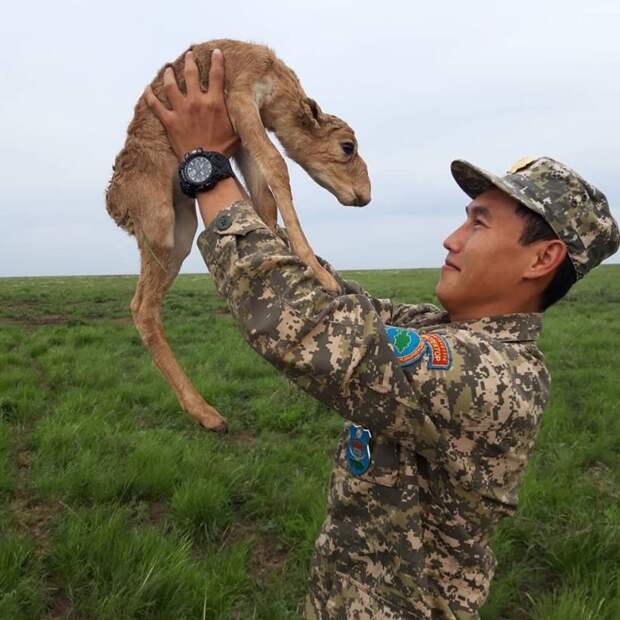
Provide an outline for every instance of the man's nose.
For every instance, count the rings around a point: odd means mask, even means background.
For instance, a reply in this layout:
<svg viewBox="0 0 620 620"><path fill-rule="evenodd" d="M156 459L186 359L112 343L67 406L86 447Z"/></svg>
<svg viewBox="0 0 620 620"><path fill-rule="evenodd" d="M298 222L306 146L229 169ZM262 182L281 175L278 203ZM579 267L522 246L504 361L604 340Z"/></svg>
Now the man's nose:
<svg viewBox="0 0 620 620"><path fill-rule="evenodd" d="M455 253L459 251L461 245L459 241L459 232L462 228L459 228L454 231L445 239L443 243L443 247L450 252Z"/></svg>

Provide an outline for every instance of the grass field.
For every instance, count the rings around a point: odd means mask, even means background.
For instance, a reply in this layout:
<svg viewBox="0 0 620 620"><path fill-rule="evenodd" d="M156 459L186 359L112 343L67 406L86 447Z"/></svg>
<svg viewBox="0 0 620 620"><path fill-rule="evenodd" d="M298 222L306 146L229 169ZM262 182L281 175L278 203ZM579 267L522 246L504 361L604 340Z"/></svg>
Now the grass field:
<svg viewBox="0 0 620 620"><path fill-rule="evenodd" d="M178 278L165 302L164 319L171 346L196 386L230 421L230 433L222 438L208 433L180 410L174 395L153 365L130 319L128 308L136 277L13 278L0 280L0 620L78 619L82 620L240 618L298 618L313 544L323 519L330 462L342 421L282 377L245 345L207 275L186 275ZM515 518L504 520L492 543L500 564L482 619L618 620L620 608L620 265L599 267L546 315L541 344L552 375L552 395L521 492L520 508ZM437 270L345 272L376 295L413 303L432 301Z"/></svg>

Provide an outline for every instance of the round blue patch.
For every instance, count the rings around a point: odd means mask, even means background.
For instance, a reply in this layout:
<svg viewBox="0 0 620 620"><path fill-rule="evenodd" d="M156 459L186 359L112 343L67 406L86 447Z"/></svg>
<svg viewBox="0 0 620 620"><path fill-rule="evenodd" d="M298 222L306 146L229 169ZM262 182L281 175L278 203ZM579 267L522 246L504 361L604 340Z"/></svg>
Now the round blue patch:
<svg viewBox="0 0 620 620"><path fill-rule="evenodd" d="M426 343L414 329L407 329L388 325L386 328L386 334L390 345L396 356L399 366L406 366L414 363L423 357L426 351Z"/></svg>

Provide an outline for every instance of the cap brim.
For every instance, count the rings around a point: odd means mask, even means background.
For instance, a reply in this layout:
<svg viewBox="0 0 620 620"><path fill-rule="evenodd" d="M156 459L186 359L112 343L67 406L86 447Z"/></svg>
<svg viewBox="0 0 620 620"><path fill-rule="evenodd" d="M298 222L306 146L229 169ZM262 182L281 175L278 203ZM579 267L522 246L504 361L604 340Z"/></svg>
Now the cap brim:
<svg viewBox="0 0 620 620"><path fill-rule="evenodd" d="M459 186L470 198L474 199L483 192L498 186L499 179L494 175L463 160L456 160L451 163L451 173L456 182Z"/></svg>
<svg viewBox="0 0 620 620"><path fill-rule="evenodd" d="M520 203L532 210L540 214L544 215L539 205L538 206L522 188L507 181L464 160L454 160L451 164L451 172L454 179L459 186L470 198L474 199L483 192L492 189L498 189L504 192Z"/></svg>

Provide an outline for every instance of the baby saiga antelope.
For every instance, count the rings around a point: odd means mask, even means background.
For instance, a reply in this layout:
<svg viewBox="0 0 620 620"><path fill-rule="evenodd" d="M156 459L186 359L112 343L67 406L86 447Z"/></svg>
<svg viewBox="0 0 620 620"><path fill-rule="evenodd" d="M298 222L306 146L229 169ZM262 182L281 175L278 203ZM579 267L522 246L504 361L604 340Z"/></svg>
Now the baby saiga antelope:
<svg viewBox="0 0 620 620"><path fill-rule="evenodd" d="M354 132L343 120L322 111L317 103L306 95L296 74L266 46L227 39L219 39L190 47L199 70L201 87L207 89L212 49L221 48L225 61L224 91L230 120L241 142L234 159L253 203L260 216L271 229L275 229L279 209L294 252L312 269L325 289L336 293L338 287L333 277L319 264L304 235L294 209L286 162L266 133L274 132L288 156L300 164L317 183L328 190L344 205L364 206L370 201L370 183L365 163L358 153ZM178 162L168 142L164 128L141 97L135 107L124 147L116 157L113 174L106 191L106 209L119 226L136 237L140 254L140 274L135 293L130 305L135 324L157 367L174 390L182 408L204 427L218 431L226 430L226 421L197 391L177 361L164 335L160 311L163 299L191 248L197 227L197 217L194 202L180 191L177 175ZM171 64L180 88L185 92L184 52ZM163 88L163 73L167 65L160 69L151 84L154 94L165 103L169 103Z"/></svg>

